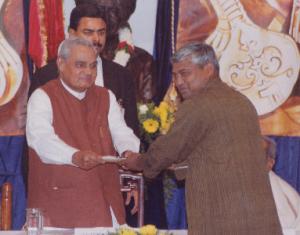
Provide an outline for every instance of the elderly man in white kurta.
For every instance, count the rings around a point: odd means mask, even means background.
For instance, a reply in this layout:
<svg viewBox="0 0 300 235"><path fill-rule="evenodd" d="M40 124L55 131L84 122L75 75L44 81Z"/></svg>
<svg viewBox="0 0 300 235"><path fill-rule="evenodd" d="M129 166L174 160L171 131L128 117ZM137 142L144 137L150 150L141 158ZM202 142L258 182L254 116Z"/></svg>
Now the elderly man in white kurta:
<svg viewBox="0 0 300 235"><path fill-rule="evenodd" d="M267 168L269 171L269 177L277 211L280 221L282 229L291 229L300 230L300 197L298 193L294 188L281 178L272 171L275 162L276 152L276 143L271 139L267 137L264 137L264 146L266 151L267 163Z"/></svg>

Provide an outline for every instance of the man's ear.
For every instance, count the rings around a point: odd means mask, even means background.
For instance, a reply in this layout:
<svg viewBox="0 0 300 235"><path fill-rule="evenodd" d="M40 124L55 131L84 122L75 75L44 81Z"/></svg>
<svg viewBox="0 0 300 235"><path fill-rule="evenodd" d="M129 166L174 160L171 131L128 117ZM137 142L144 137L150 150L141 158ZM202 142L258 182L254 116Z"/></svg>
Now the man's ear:
<svg viewBox="0 0 300 235"><path fill-rule="evenodd" d="M206 73L208 76L209 77L211 77L214 73L214 68L213 64L209 63L207 63L204 67L204 69Z"/></svg>
<svg viewBox="0 0 300 235"><path fill-rule="evenodd" d="M59 71L61 71L63 68L64 64L64 60L60 57L58 57L56 61L57 66Z"/></svg>
<svg viewBox="0 0 300 235"><path fill-rule="evenodd" d="M75 36L76 31L74 29L70 28L68 30L69 37Z"/></svg>
<svg viewBox="0 0 300 235"><path fill-rule="evenodd" d="M268 157L267 160L267 170L270 170L268 171L272 170L275 163L275 160L272 158Z"/></svg>

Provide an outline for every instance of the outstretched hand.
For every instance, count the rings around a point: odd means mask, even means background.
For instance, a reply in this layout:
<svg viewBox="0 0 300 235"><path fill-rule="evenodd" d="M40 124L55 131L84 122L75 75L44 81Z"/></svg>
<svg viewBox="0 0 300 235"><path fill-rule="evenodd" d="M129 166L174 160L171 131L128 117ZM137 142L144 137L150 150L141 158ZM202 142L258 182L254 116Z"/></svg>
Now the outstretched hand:
<svg viewBox="0 0 300 235"><path fill-rule="evenodd" d="M137 162L140 155L140 153L130 152L132 151L126 151L125 158L124 160L119 162L119 165L123 166L121 167L127 170L130 169L128 170L132 170L139 171L143 169L141 169L137 166Z"/></svg>
<svg viewBox="0 0 300 235"><path fill-rule="evenodd" d="M72 163L82 169L87 170L91 169L99 164L104 164L105 162L102 158L102 156L100 156L96 153L92 151L78 151L74 153L72 157Z"/></svg>

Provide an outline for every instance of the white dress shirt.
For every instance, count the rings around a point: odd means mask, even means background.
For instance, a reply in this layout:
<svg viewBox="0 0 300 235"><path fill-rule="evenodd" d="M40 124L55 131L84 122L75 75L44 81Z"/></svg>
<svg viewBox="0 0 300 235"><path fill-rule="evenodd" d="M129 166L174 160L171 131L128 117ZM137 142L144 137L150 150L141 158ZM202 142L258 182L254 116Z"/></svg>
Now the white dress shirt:
<svg viewBox="0 0 300 235"><path fill-rule="evenodd" d="M100 56L98 56L97 59L97 76L95 81L95 85L99 86L104 87L103 72L102 60Z"/></svg>
<svg viewBox="0 0 300 235"><path fill-rule="evenodd" d="M46 92L39 88L31 96L28 102L27 113L26 135L29 146L34 149L39 156L42 162L49 164L68 164L72 165L72 156L78 149L67 144L57 136L52 125L53 119L52 108L50 100ZM133 132L126 124L120 107L116 100L115 95L109 90L110 107L109 108L108 118L109 128L111 133L114 146L120 156L124 151L129 150L134 152L138 152L140 143L139 139L135 136ZM85 97L85 92L77 92L73 90L60 80L67 91L80 100Z"/></svg>

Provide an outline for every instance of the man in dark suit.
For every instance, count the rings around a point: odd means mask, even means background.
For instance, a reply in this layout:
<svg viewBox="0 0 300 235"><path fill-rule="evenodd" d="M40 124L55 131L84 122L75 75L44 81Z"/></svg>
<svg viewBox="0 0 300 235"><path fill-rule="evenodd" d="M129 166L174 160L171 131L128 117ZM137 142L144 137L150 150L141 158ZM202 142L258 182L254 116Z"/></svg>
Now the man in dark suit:
<svg viewBox="0 0 300 235"><path fill-rule="evenodd" d="M96 85L104 86L112 91L115 95L119 104L125 111L124 115L127 125L132 128L137 136L139 132L136 103L135 89L131 73L123 67L111 61L105 59L100 56L106 43L106 37L108 29L106 24L107 18L105 9L89 4L83 4L76 7L72 10L70 18L69 35L83 38L92 42L95 48L99 52L98 63ZM55 61L50 61L47 65L37 70L34 75L30 90L31 92L48 81L58 77L58 69Z"/></svg>
<svg viewBox="0 0 300 235"><path fill-rule="evenodd" d="M136 98L138 102L144 103L153 101L157 90L157 81L155 63L153 57L145 50L134 44L132 30L128 22L130 17L136 9L136 0L75 0L76 5L91 3L96 5L101 8L105 8L108 15L108 19L107 24L110 29L107 36L108 39L106 43L105 47L101 53L103 58L116 62L129 70L133 76L132 76L135 87Z"/></svg>

